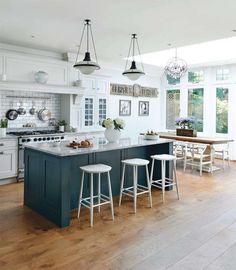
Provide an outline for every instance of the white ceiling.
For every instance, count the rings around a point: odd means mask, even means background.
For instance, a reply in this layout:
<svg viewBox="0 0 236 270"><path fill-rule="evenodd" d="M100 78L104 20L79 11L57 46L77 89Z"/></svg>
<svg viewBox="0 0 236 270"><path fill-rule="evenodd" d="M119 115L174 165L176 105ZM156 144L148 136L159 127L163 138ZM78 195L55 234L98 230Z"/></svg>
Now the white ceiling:
<svg viewBox="0 0 236 270"><path fill-rule="evenodd" d="M236 22L235 18L236 4L235 0L116 0L0 0L0 42L26 46L34 48L46 49L59 52L76 52L81 35L84 19L88 18L92 20L92 24L97 52L99 59L112 63L114 66L124 64L122 59L126 57L130 40L130 36L133 32L138 34L141 53L147 53L168 48L168 42L177 47L181 46L233 36L232 29L236 29Z"/></svg>

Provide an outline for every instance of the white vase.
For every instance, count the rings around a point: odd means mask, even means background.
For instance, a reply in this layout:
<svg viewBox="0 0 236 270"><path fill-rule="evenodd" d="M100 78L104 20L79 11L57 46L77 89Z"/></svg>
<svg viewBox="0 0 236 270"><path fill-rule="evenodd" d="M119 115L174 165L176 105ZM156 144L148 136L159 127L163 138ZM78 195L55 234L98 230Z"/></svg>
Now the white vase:
<svg viewBox="0 0 236 270"><path fill-rule="evenodd" d="M104 132L104 134L105 138L109 141L107 142L113 143L111 142L116 142L120 139L121 133L119 130L113 129L106 129Z"/></svg>
<svg viewBox="0 0 236 270"><path fill-rule="evenodd" d="M59 130L60 132L64 132L65 128L65 126L59 126Z"/></svg>

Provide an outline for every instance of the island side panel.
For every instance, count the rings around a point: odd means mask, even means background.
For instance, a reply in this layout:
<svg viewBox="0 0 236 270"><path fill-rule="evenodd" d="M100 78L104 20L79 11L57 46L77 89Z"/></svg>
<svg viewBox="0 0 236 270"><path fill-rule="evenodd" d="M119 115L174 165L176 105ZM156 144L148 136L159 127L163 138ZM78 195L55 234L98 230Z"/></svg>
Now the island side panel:
<svg viewBox="0 0 236 270"><path fill-rule="evenodd" d="M24 204L56 224L61 227L69 226L70 221L70 188L68 164L60 157L29 149L25 149L25 181Z"/></svg>

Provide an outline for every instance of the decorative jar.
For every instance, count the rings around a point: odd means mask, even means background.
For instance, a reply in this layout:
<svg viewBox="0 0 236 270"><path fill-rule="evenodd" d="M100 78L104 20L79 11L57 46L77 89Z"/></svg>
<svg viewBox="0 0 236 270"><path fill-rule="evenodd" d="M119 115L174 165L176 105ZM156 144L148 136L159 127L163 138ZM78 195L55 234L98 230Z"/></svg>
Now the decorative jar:
<svg viewBox="0 0 236 270"><path fill-rule="evenodd" d="M44 71L39 71L35 73L34 77L36 82L42 84L46 84L48 80L48 73Z"/></svg>

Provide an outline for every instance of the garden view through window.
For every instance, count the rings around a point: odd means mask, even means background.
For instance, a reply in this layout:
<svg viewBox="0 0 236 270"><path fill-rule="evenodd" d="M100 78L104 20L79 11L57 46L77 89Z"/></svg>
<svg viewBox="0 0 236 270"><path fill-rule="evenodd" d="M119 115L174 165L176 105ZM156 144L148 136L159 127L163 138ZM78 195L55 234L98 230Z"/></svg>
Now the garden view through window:
<svg viewBox="0 0 236 270"><path fill-rule="evenodd" d="M204 73L201 69L200 71L189 71L188 74L188 82L191 83L198 83L204 81Z"/></svg>
<svg viewBox="0 0 236 270"><path fill-rule="evenodd" d="M178 78L176 79L167 74L166 77L167 81L169 85L173 85L180 84L180 78Z"/></svg>
<svg viewBox="0 0 236 270"><path fill-rule="evenodd" d="M226 88L216 88L216 133L222 133L227 134L228 132L228 89Z"/></svg>
<svg viewBox="0 0 236 270"><path fill-rule="evenodd" d="M188 116L191 116L195 118L196 120L196 122L195 127L197 131L202 132L203 130L203 113L204 95L204 89L202 88L196 88L194 89L188 89Z"/></svg>
<svg viewBox="0 0 236 270"><path fill-rule="evenodd" d="M176 128L175 125L175 121L177 117L178 119L180 112L180 91L179 89L175 89L173 90L167 90L166 95L166 129L174 130Z"/></svg>

